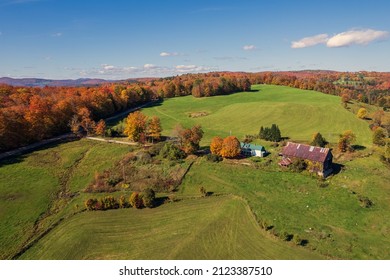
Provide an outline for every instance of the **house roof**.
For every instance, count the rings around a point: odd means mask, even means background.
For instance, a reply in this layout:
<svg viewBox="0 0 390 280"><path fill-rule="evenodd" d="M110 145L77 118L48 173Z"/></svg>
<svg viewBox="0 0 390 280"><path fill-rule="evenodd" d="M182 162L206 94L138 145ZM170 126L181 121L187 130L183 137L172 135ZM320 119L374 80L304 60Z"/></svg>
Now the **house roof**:
<svg viewBox="0 0 390 280"><path fill-rule="evenodd" d="M330 148L324 148L313 146L308 145L289 142L288 142L286 146L284 147L283 148L282 152L283 156L291 157L295 157L303 159L306 159L317 162L325 162L325 161L327 157L330 152Z"/></svg>
<svg viewBox="0 0 390 280"><path fill-rule="evenodd" d="M240 145L242 149L246 149L255 150L265 151L265 148L264 147L260 145L256 145L249 143L240 142Z"/></svg>

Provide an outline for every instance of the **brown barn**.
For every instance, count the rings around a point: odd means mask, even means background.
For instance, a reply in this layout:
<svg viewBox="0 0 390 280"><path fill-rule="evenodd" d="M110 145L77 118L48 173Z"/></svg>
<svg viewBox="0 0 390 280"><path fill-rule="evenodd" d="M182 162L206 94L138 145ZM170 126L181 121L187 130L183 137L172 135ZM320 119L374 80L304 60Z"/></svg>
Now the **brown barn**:
<svg viewBox="0 0 390 280"><path fill-rule="evenodd" d="M329 148L325 148L289 142L283 147L282 154L283 158L279 163L280 166L287 166L291 164L293 159L297 158L307 160L309 163L309 171L314 172L323 177L329 176L332 172L332 162L333 156Z"/></svg>

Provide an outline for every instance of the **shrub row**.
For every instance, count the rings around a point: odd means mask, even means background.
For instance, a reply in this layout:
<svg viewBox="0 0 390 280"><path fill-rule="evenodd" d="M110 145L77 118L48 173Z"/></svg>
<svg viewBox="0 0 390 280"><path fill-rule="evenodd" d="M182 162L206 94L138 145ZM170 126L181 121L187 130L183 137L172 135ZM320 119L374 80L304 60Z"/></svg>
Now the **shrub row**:
<svg viewBox="0 0 390 280"><path fill-rule="evenodd" d="M93 211L100 210L105 210L123 208L127 208L131 207L139 209L146 207L151 208L155 206L155 193L152 188L148 188L142 193L137 192L133 192L128 199L123 195L118 199L112 196L107 196L99 199L95 198L90 198L85 201L85 207L89 210Z"/></svg>

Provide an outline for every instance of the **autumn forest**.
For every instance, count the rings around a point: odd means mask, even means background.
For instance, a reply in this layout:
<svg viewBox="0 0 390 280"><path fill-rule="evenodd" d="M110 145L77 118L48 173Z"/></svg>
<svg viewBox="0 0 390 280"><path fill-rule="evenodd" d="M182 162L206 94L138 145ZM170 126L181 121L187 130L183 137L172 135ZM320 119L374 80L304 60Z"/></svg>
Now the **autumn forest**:
<svg viewBox="0 0 390 280"><path fill-rule="evenodd" d="M326 71L299 71L297 72L272 72L252 73L230 72L213 72L205 74L187 74L173 77L156 79L140 79L136 81L124 81L92 87L15 87L4 84L0 86L0 151L5 151L58 135L69 132L71 120L89 118L95 122L140 104L159 99L180 96L192 95L196 97L223 95L241 91L249 91L252 84L263 84L282 85L301 89L318 91L328 94L342 96L345 102L352 99L386 108L390 107L390 73L364 72L350 73Z"/></svg>

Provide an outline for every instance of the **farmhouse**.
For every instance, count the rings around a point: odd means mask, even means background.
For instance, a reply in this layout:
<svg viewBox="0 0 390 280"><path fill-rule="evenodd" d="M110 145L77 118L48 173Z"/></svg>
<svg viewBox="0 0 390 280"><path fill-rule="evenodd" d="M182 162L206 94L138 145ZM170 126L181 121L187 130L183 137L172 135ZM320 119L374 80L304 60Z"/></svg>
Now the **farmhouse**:
<svg viewBox="0 0 390 280"><path fill-rule="evenodd" d="M249 156L264 157L266 153L266 151L264 147L260 145L252 145L254 144L240 142L241 149L241 153L245 156Z"/></svg>
<svg viewBox="0 0 390 280"><path fill-rule="evenodd" d="M314 172L323 177L326 177L332 173L332 160L333 156L329 148L324 148L302 144L288 142L284 148L283 146L282 154L283 158L279 163L280 166L289 166L292 162L293 159L302 159L308 161L308 167L309 171Z"/></svg>

